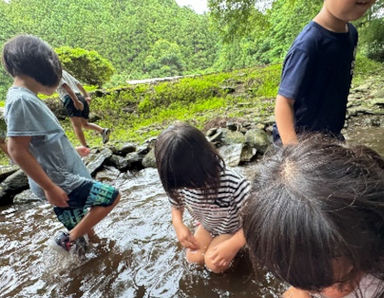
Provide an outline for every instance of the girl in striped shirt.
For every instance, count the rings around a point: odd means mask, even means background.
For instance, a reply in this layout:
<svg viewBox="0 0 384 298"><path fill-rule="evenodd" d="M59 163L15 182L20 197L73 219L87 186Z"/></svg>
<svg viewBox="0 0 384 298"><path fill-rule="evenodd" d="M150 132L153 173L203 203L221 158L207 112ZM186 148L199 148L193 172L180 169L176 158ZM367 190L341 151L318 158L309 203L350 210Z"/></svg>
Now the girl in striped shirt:
<svg viewBox="0 0 384 298"><path fill-rule="evenodd" d="M183 123L179 123L170 127L161 133L156 142L155 151L158 172L163 186L168 195L172 208L172 222L178 239L182 246L186 248L186 257L189 262L204 265L210 270L216 273L222 272L229 268L232 260L245 243L239 212L248 195L249 189L249 182L235 171L226 167L222 158L207 140L202 132L192 126ZM199 224L193 234L183 221L183 214L185 208Z"/></svg>

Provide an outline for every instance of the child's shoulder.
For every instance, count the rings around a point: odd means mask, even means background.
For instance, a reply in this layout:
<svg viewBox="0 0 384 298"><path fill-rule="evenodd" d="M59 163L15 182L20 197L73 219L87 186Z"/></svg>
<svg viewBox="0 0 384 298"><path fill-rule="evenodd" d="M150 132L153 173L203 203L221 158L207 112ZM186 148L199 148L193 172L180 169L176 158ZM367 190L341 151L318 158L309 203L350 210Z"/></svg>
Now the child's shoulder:
<svg viewBox="0 0 384 298"><path fill-rule="evenodd" d="M298 48L304 50L309 50L314 49L318 46L319 42L325 38L324 32L323 31L320 25L319 25L313 21L312 21L306 25L303 29L297 36L293 43L292 48Z"/></svg>
<svg viewBox="0 0 384 298"><path fill-rule="evenodd" d="M234 169L229 167L225 167L225 168L221 173L221 180L224 180L233 183L238 183L244 180L245 180L244 176L239 173Z"/></svg>
<svg viewBox="0 0 384 298"><path fill-rule="evenodd" d="M6 100L7 98L7 103L9 103L17 101L33 101L39 98L31 91L27 89L22 87L12 86L12 87L8 89L7 95Z"/></svg>

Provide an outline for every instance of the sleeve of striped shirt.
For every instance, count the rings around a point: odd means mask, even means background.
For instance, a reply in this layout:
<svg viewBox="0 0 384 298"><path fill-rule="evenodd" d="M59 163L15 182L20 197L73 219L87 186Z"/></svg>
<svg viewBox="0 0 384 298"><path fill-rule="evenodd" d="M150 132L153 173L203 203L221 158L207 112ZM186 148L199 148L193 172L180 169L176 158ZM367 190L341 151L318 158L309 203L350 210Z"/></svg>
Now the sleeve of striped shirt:
<svg viewBox="0 0 384 298"><path fill-rule="evenodd" d="M169 196L168 195L168 199L172 206L179 209L184 207L185 203L184 205L184 197L182 193L178 193L179 197L179 200L178 201L173 198Z"/></svg>
<svg viewBox="0 0 384 298"><path fill-rule="evenodd" d="M249 195L250 189L250 182L244 178L240 180L236 190L234 191L232 204L233 204L237 212L238 211L239 211L241 207L242 207Z"/></svg>

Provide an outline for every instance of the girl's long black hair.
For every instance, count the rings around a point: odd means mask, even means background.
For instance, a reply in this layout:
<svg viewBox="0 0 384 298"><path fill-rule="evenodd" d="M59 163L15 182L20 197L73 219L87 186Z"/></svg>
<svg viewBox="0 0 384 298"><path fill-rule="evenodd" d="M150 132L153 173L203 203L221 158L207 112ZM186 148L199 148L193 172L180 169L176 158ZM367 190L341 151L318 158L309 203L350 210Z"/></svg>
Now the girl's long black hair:
<svg viewBox="0 0 384 298"><path fill-rule="evenodd" d="M206 197L217 192L220 185L220 172L225 168L225 163L214 147L208 141L202 132L196 128L186 123L178 123L171 126L160 134L155 145L155 154L158 172L163 186L168 195L178 201L177 189L188 188L201 189L204 193Z"/></svg>
<svg viewBox="0 0 384 298"><path fill-rule="evenodd" d="M298 145L287 146L278 150L264 159L253 182L253 189L248 203L243 211L243 226L253 265L266 268L279 278L298 288L310 291L318 291L339 282L342 284L357 279L360 274L371 274L383 281L384 277L384 159L374 151L364 146L347 146L335 140L329 140L319 134L302 140ZM342 259L353 268L341 277L335 278L334 261ZM376 297L384 297L383 283L377 289Z"/></svg>

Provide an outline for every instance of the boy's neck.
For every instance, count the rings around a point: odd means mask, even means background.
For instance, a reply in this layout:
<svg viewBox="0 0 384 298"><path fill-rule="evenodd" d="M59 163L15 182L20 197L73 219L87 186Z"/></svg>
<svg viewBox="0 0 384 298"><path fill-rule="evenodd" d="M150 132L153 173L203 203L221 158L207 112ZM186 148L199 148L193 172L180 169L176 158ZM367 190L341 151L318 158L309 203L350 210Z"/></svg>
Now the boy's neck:
<svg viewBox="0 0 384 298"><path fill-rule="evenodd" d="M326 29L337 33L343 33L348 32L348 22L338 19L331 14L330 14L328 10L323 6L323 7L320 12L313 20L315 22Z"/></svg>
<svg viewBox="0 0 384 298"><path fill-rule="evenodd" d="M19 87L23 87L30 90L31 91L37 95L37 94L39 91L39 86L37 82L33 79L27 76L15 76L14 79L13 86Z"/></svg>

